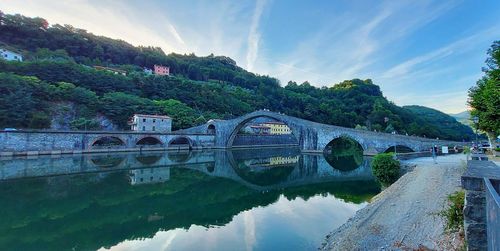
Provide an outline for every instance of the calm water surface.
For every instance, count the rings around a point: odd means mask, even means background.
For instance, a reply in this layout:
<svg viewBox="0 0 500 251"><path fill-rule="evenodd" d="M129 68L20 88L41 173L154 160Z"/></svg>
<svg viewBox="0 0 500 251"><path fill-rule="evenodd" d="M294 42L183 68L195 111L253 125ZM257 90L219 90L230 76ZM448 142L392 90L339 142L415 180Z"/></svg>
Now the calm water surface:
<svg viewBox="0 0 500 251"><path fill-rule="evenodd" d="M372 176L368 160L355 154L350 159L348 151L329 156L300 154L298 149L275 149L165 153L167 152L93 155L4 159L0 160L0 250L312 250L318 247L326 234L343 223L380 191L379 185Z"/></svg>

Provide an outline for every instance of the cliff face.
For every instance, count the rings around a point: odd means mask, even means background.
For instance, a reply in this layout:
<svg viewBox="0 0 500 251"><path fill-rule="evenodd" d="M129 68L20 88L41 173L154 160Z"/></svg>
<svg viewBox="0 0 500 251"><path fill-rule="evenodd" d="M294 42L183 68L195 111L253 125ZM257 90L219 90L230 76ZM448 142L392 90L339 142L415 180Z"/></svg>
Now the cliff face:
<svg viewBox="0 0 500 251"><path fill-rule="evenodd" d="M79 123L79 118L80 118L77 106L72 102L51 102L50 121L50 130L89 130L112 131L119 130L120 128L104 115L98 113L87 121L87 128L85 128L85 123Z"/></svg>

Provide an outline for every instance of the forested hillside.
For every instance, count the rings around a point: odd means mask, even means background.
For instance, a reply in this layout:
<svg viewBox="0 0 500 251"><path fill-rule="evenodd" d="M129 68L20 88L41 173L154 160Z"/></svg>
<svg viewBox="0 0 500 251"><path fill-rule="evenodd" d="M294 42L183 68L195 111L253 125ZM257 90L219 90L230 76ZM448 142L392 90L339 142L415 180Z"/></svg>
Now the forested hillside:
<svg viewBox="0 0 500 251"><path fill-rule="evenodd" d="M412 105L410 106L404 106L404 108L408 109L419 116L428 124L441 125L435 128L425 128L425 130L430 132L436 135L450 135L454 138L460 138L461 135L469 135L473 133L472 129L468 126L461 123L457 123L457 119L437 110L422 106Z"/></svg>
<svg viewBox="0 0 500 251"><path fill-rule="evenodd" d="M428 113L417 113L389 102L382 94L379 87L370 80L347 80L331 87L316 88L307 82L300 84L291 81L282 87L276 78L253 74L237 66L234 60L227 57L210 55L205 57L198 57L194 55L165 54L159 47L135 47L124 41L94 35L84 30L67 25L49 25L43 18L31 18L18 15L5 15L0 12L0 47L21 52L25 58L25 62L12 62L0 61L0 127L33 128L49 128L55 124L64 125L72 129L102 129L98 122L99 116L107 118L120 128L127 129L126 120L134 113L166 114L174 118L174 130L203 123L212 118L227 119L259 109L267 109L318 122L361 129L382 131L458 140L468 139L472 134L457 127L458 122L436 123L426 117ZM144 74L143 67L152 68L154 64L170 66L172 76L159 76ZM116 75L108 72L95 70L92 66L108 66L128 71L126 76Z"/></svg>

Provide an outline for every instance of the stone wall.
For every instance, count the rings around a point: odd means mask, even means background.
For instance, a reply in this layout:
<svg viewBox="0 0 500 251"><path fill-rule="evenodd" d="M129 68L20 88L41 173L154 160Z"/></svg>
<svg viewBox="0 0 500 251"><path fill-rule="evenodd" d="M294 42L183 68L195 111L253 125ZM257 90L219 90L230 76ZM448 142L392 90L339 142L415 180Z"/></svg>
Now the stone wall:
<svg viewBox="0 0 500 251"><path fill-rule="evenodd" d="M200 134L153 133L149 132L132 132L126 131L118 132L76 131L48 131L33 130L29 131L0 131L0 155L6 156L11 155L27 155L72 153L93 152L135 151L142 150L168 150L169 142L179 137L183 137L188 139L193 149L210 148L214 147L214 135ZM106 147L92 145L95 141L105 137L111 137L119 139L124 144L117 146ZM154 138L160 142L156 147L146 147L136 144L142 139L149 137Z"/></svg>
<svg viewBox="0 0 500 251"><path fill-rule="evenodd" d="M283 145L298 145L296 138L292 135L237 135L233 142L233 146L262 146Z"/></svg>
<svg viewBox="0 0 500 251"><path fill-rule="evenodd" d="M487 187L484 179L491 179L500 180L500 169L495 163L488 161L472 160L467 162L467 170L461 178L462 186L465 190L464 221L464 227L468 250L487 250L496 237L497 242L500 228L492 229L493 236L487 234L490 227L495 228L495 221L487 218ZM492 208L488 208L488 213L492 212L493 214L498 213L498 205L490 204Z"/></svg>

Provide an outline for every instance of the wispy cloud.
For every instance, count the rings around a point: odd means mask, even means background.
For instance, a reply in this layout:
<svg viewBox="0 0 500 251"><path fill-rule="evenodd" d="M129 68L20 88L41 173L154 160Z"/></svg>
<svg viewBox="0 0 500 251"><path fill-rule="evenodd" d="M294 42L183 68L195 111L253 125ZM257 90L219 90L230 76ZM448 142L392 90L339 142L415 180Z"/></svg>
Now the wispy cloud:
<svg viewBox="0 0 500 251"><path fill-rule="evenodd" d="M469 51L470 49L474 49L476 44L480 42L489 41L495 38L494 34L498 34L500 31L500 26L494 26L478 32L469 36L468 36L427 53L413 58L403 62L387 70L381 77L384 78L394 78L401 77L406 75L417 67L424 65L429 65L436 61L441 60L447 57L458 54L462 54Z"/></svg>
<svg viewBox="0 0 500 251"><path fill-rule="evenodd" d="M261 38L261 34L258 30L262 14L263 14L264 8L266 4L266 0L257 0L254 12L252 19L248 36L248 48L246 56L246 64L247 70L252 71L259 51L259 46Z"/></svg>

